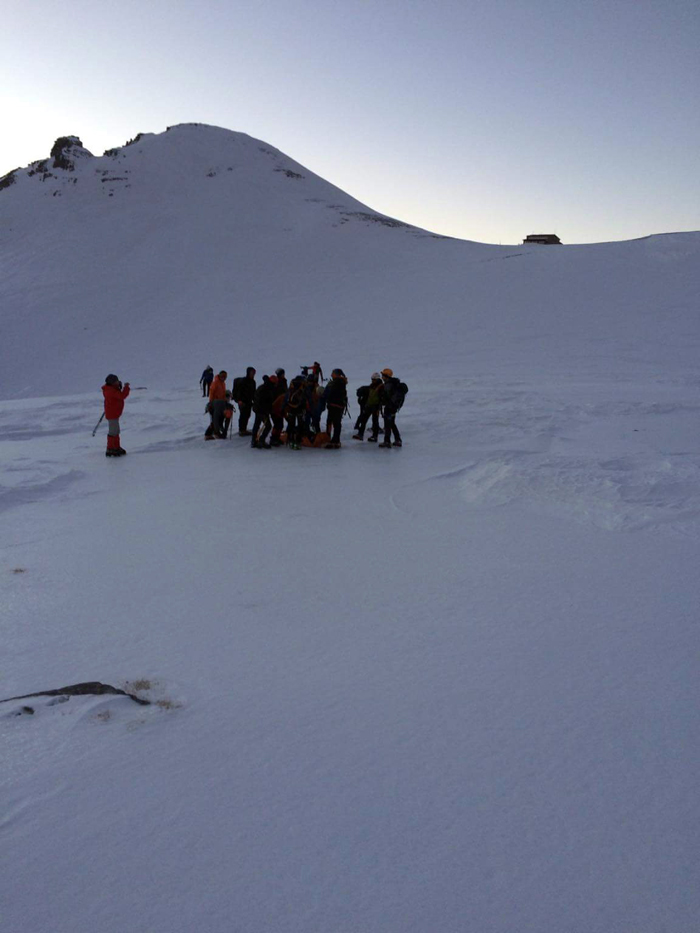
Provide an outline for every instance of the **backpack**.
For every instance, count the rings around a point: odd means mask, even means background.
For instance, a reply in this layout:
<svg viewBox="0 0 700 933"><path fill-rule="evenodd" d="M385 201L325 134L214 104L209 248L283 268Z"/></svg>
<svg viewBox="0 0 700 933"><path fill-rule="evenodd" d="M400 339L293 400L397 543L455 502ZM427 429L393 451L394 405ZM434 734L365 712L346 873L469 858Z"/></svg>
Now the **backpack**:
<svg viewBox="0 0 700 933"><path fill-rule="evenodd" d="M406 384L402 382L399 382L392 387L392 401L396 411L400 410L404 403L405 397L408 392L408 388Z"/></svg>
<svg viewBox="0 0 700 933"><path fill-rule="evenodd" d="M234 379L232 389L232 397L235 401L240 402L241 396L241 391L243 384L245 381L245 377L238 377Z"/></svg>
<svg viewBox="0 0 700 933"><path fill-rule="evenodd" d="M345 409L348 401L347 396L346 382L344 378L335 378L330 381L325 389L324 396L327 406L329 405Z"/></svg>

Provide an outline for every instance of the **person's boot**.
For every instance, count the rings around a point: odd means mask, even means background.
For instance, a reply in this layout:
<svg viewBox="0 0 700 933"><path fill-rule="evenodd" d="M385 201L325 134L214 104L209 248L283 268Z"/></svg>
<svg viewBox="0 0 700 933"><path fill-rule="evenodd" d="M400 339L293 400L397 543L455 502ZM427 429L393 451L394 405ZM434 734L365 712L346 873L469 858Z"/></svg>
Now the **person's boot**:
<svg viewBox="0 0 700 933"><path fill-rule="evenodd" d="M357 439L358 440L363 441L363 433L360 433L358 430L358 433L354 435L353 434L353 439Z"/></svg>
<svg viewBox="0 0 700 933"><path fill-rule="evenodd" d="M374 442L376 443L378 439L377 435L373 435L368 438L368 442Z"/></svg>
<svg viewBox="0 0 700 933"><path fill-rule="evenodd" d="M384 442L378 444L378 447L389 448L391 448L392 445L390 441L386 440L382 441Z"/></svg>
<svg viewBox="0 0 700 933"><path fill-rule="evenodd" d="M395 447L402 447L402 442L401 438L399 438L394 440L393 445Z"/></svg>
<svg viewBox="0 0 700 933"><path fill-rule="evenodd" d="M238 432L238 436L241 437L251 436L252 432L247 430L243 430Z"/></svg>
<svg viewBox="0 0 700 933"><path fill-rule="evenodd" d="M115 436L109 435L107 437L107 446L105 454L108 457L116 457L120 456L119 451L119 438Z"/></svg>

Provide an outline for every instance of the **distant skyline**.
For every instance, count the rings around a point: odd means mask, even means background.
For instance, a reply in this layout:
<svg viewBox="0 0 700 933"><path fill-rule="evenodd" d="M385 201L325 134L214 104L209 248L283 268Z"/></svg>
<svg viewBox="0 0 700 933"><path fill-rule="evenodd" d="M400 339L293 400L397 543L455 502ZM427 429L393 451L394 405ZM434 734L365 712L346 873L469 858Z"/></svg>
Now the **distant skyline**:
<svg viewBox="0 0 700 933"><path fill-rule="evenodd" d="M121 0L75 0L67 7L38 0L4 9L0 46L0 175L47 156L56 137L76 134L96 156L142 132L162 132L167 126L185 122L209 123L261 138L374 209L439 233L489 243L519 243L528 233L557 233L565 243L601 242L700 228L700 4L695 0L488 0L382 0L227 2L220 0Z"/></svg>

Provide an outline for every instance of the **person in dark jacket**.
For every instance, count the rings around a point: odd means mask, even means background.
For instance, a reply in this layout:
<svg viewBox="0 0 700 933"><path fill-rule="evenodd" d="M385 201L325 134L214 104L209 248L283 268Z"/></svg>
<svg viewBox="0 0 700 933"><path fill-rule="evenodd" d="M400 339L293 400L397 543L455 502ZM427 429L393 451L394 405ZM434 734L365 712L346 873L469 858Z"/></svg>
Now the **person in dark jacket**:
<svg viewBox="0 0 700 933"><path fill-rule="evenodd" d="M212 367L208 366L204 370L200 379L200 386L202 387L203 397L208 397L211 384L214 378L214 372Z"/></svg>
<svg viewBox="0 0 700 933"><path fill-rule="evenodd" d="M276 393L271 411L272 429L270 440L270 445L276 447L281 446L281 436L284 426L284 413L285 399L288 389L288 385L284 368L279 368L274 372L278 379Z"/></svg>
<svg viewBox="0 0 700 933"><path fill-rule="evenodd" d="M124 402L130 393L130 385L127 381L123 387L116 374L109 374L105 379L102 391L104 399L105 417L108 423L106 457L117 457L125 455L126 451L120 446L120 425L119 420L124 408Z"/></svg>
<svg viewBox="0 0 700 933"><path fill-rule="evenodd" d="M306 392L306 379L301 375L293 378L285 398L284 413L287 423L287 443L290 449L295 450L300 449L306 414L308 410L308 404Z"/></svg>
<svg viewBox="0 0 700 933"><path fill-rule="evenodd" d="M278 379L278 387L280 391L285 395L288 390L288 382L286 378L285 369L283 368L279 368L275 370L275 374Z"/></svg>
<svg viewBox="0 0 700 933"><path fill-rule="evenodd" d="M358 421L357 432L353 437L354 439L363 440L365 430L367 423L371 416L372 422L372 432L367 441L376 442L379 431L379 417L381 410L383 395L382 375L376 372L372 374L370 385L366 387L368 391L365 397L365 402L362 413Z"/></svg>
<svg viewBox="0 0 700 933"><path fill-rule="evenodd" d="M251 448L269 449L271 445L265 440L271 429L271 411L277 392L277 384L278 380L276 375L264 375L261 384L256 391L253 404L253 410L255 414L255 418L251 443Z"/></svg>
<svg viewBox="0 0 700 933"><path fill-rule="evenodd" d="M405 388L398 378L394 376L392 368L384 368L381 374L383 382L383 401L382 399L384 418L384 440L378 447L392 447L392 433L393 435L393 446L402 447L402 438L396 426L396 416L403 403L405 392Z"/></svg>
<svg viewBox="0 0 700 933"><path fill-rule="evenodd" d="M324 389L311 376L307 376L304 382L304 390L307 403L304 418L304 432L311 439L322 430L320 422L322 413L325 407L324 394Z"/></svg>
<svg viewBox="0 0 700 933"><path fill-rule="evenodd" d="M251 433L247 428L252 409L256 391L256 383L255 379L256 371L253 367L246 368L246 376L234 379L231 393L233 401L238 404L239 410L239 427L238 434L242 437L251 435Z"/></svg>
<svg viewBox="0 0 700 933"><path fill-rule="evenodd" d="M326 445L326 449L338 449L341 445L340 440L343 416L347 407L347 380L342 370L337 368L332 371L330 380L324 391L323 396L328 414L328 430L331 435L330 442Z"/></svg>
<svg viewBox="0 0 700 933"><path fill-rule="evenodd" d="M360 386L356 391L356 395L359 407L359 414L354 426L354 430L358 431L370 389L370 385L366 385L364 386Z"/></svg>

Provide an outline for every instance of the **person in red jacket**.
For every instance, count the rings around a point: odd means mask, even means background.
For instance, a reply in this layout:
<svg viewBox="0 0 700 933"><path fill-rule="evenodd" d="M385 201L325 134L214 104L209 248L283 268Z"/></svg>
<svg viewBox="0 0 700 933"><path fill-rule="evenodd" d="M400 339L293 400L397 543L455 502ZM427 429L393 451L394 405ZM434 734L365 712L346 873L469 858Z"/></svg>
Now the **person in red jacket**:
<svg viewBox="0 0 700 933"><path fill-rule="evenodd" d="M104 398L105 414L108 424L108 429L106 457L116 457L125 455L126 451L120 446L120 428L119 419L124 409L124 400L130 395L130 384L125 382L124 387L115 374L109 374L106 378L102 390Z"/></svg>

